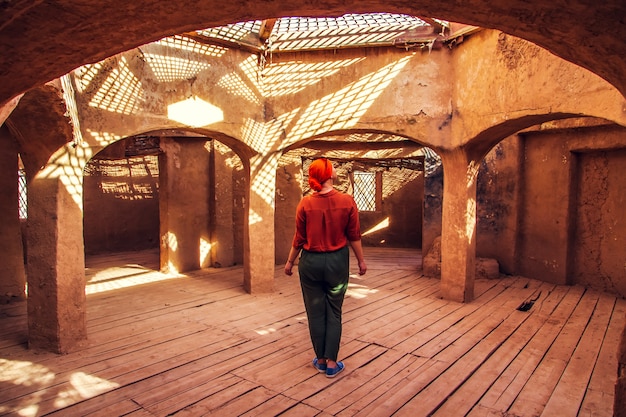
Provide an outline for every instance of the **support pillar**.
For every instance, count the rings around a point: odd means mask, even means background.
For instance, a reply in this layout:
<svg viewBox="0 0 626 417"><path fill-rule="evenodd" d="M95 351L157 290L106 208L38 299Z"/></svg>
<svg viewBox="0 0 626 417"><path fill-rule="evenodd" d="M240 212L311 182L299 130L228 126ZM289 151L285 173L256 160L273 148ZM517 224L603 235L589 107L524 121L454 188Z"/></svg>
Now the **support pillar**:
<svg viewBox="0 0 626 417"><path fill-rule="evenodd" d="M266 293L274 291L275 255L275 239L274 220L276 177L276 171L280 155L276 153L267 155L261 155L253 157L250 162L250 180L249 195L247 207L248 214L244 226L244 289L250 293Z"/></svg>
<svg viewBox="0 0 626 417"><path fill-rule="evenodd" d="M160 147L165 153L160 157L159 168L160 184L159 197L161 246L160 247L160 266L162 271L175 273L196 270L211 266L210 212L215 208L211 206L210 179L210 142L185 138L161 138Z"/></svg>
<svg viewBox="0 0 626 417"><path fill-rule="evenodd" d="M4 303L16 300L24 300L26 279L24 264L24 257L21 227L18 211L18 156L17 145L5 126L0 128L0 191L4 197L0 200L0 216L3 220L0 224L0 251L3 255L3 260L0 264L0 302Z"/></svg>
<svg viewBox="0 0 626 417"><path fill-rule="evenodd" d="M476 245L476 180L479 166L462 148L453 151L441 153L444 171L444 180L441 249L441 293L444 299L460 302L469 302L473 300L474 296Z"/></svg>
<svg viewBox="0 0 626 417"><path fill-rule="evenodd" d="M44 170L31 180L28 186L27 258L29 346L66 354L83 346L87 339L86 320L85 274L82 211L82 168L84 164L69 150L62 149L58 156L54 156Z"/></svg>

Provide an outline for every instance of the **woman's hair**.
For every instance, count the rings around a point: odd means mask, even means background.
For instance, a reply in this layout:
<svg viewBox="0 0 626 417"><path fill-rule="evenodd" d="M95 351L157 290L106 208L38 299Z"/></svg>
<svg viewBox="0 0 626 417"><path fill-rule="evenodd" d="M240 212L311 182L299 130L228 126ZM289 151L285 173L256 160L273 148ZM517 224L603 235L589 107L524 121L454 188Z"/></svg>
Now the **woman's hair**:
<svg viewBox="0 0 626 417"><path fill-rule="evenodd" d="M322 184L330 178L332 177L333 168L332 163L325 158L320 158L315 160L310 164L309 169L309 176L308 181L311 188L316 191L320 191L322 188Z"/></svg>

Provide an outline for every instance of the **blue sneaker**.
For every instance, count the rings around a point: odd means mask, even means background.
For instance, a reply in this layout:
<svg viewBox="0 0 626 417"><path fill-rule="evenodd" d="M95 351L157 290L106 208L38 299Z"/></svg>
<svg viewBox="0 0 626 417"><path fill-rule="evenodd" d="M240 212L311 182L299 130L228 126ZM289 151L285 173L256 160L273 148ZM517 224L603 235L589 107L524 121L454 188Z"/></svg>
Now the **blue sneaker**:
<svg viewBox="0 0 626 417"><path fill-rule="evenodd" d="M344 366L343 362L338 361L336 367L332 368L326 367L326 377L331 378L335 377L339 373L344 370L345 366Z"/></svg>
<svg viewBox="0 0 626 417"><path fill-rule="evenodd" d="M322 373L327 371L327 365L318 363L318 359L316 358L314 358L312 363L314 367L318 370L318 372Z"/></svg>

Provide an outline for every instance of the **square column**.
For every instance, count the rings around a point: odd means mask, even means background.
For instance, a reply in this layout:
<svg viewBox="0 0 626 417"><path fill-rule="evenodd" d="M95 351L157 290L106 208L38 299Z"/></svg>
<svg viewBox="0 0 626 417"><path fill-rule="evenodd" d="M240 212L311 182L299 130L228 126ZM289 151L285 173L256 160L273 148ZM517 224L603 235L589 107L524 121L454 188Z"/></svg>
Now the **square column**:
<svg viewBox="0 0 626 417"><path fill-rule="evenodd" d="M210 214L214 208L210 203L212 195L210 191L210 141L185 138L161 138L160 147L164 152L159 161L160 183L159 197L161 246L160 247L160 270L174 273L190 271L211 266L211 255Z"/></svg>
<svg viewBox="0 0 626 417"><path fill-rule="evenodd" d="M62 164L59 157L56 165L50 164L30 182L28 189L28 203L29 213L27 235L28 314L29 346L61 353L66 353L80 348L87 340L86 318L85 272L82 214L82 168Z"/></svg>
<svg viewBox="0 0 626 417"><path fill-rule="evenodd" d="M474 298L475 263L476 255L476 181L479 165L474 161L462 150L441 153L444 170L443 208L442 217L441 256L441 293L444 299L460 302L471 302Z"/></svg>
<svg viewBox="0 0 626 417"><path fill-rule="evenodd" d="M244 226L244 289L250 293L266 293L274 291L275 255L275 232L274 228L276 176L276 171L280 154L254 156L250 162L250 182L247 210L248 214Z"/></svg>

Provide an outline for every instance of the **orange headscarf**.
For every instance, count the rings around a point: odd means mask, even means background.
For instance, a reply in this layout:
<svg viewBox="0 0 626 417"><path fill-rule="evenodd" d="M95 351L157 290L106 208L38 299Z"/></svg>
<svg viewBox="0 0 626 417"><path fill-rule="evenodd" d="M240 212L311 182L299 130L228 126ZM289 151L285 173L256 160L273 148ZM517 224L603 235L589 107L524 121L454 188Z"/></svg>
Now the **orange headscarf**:
<svg viewBox="0 0 626 417"><path fill-rule="evenodd" d="M332 164L328 159L324 158L320 158L315 160L310 164L309 169L309 176L308 181L311 188L316 191L320 191L322 188L322 184L330 178L332 177L333 168Z"/></svg>

